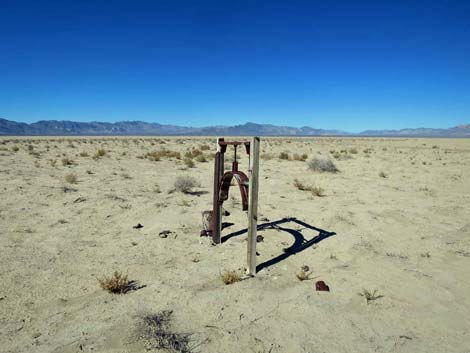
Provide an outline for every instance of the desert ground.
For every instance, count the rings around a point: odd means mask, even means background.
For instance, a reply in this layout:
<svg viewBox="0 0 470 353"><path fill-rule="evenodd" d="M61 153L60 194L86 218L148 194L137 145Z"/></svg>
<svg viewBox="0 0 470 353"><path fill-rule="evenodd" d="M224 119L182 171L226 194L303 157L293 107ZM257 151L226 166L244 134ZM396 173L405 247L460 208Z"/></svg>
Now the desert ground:
<svg viewBox="0 0 470 353"><path fill-rule="evenodd" d="M203 211L211 209L215 138L159 137L1 137L0 142L0 352L30 352L142 352L147 351L206 352L267 352L470 352L470 139L317 138L261 138L259 213L258 274L252 278L243 277L247 254L246 213L241 210L239 190L231 187L229 200L223 205L230 215L224 218L223 244L213 246L209 237L200 237ZM110 293L99 284L116 271L128 276L129 286L124 293ZM320 171L309 168L313 159L331 159L339 172ZM329 292L315 290L315 283L321 279L331 288ZM226 285L222 279L231 270L239 281ZM247 171L248 157L239 150L240 169ZM187 190L175 185L179 179L193 184ZM304 271L305 279L297 278Z"/></svg>

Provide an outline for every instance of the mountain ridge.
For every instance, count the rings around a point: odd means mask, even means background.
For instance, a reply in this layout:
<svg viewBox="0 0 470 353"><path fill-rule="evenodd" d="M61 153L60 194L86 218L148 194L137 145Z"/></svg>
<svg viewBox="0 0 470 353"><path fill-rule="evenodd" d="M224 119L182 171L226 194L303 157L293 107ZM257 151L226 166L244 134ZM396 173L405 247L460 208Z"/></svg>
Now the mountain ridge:
<svg viewBox="0 0 470 353"><path fill-rule="evenodd" d="M357 133L351 133L339 130L320 129L307 126L300 127L280 126L269 124L260 124L249 122L239 125L225 126L192 127L137 121L121 121L113 123L96 121L88 122L82 122L50 120L43 120L28 124L0 118L0 136L80 136L84 135L97 136L127 136L131 135L154 136L177 135L200 136L215 136L219 135L232 136L250 135L269 136L365 136L402 137L406 136L413 137L470 137L470 124L464 124L449 128L411 128L396 130L367 130Z"/></svg>

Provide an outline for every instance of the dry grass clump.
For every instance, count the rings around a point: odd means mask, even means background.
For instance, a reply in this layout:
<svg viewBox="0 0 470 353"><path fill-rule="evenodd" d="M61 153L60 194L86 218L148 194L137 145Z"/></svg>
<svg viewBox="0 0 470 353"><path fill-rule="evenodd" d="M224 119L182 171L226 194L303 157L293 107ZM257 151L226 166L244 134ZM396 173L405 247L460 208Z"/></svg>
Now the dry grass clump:
<svg viewBox="0 0 470 353"><path fill-rule="evenodd" d="M306 185L297 179L294 179L294 183L293 184L298 190L305 191L309 191L311 186L310 185Z"/></svg>
<svg viewBox="0 0 470 353"><path fill-rule="evenodd" d="M307 162L308 164L308 169L313 170L311 171L324 172L335 173L339 172L339 170L336 166L331 159L324 159L315 157Z"/></svg>
<svg viewBox="0 0 470 353"><path fill-rule="evenodd" d="M13 146L12 149L13 152L15 152L19 151L19 147L17 146Z"/></svg>
<svg viewBox="0 0 470 353"><path fill-rule="evenodd" d="M84 151L82 152L80 152L80 157L88 157L88 153Z"/></svg>
<svg viewBox="0 0 470 353"><path fill-rule="evenodd" d="M312 186L310 190L311 191L313 196L321 197L325 196L324 191L321 187L316 186Z"/></svg>
<svg viewBox="0 0 470 353"><path fill-rule="evenodd" d="M287 152L281 152L278 157L279 159L284 160L289 160L289 156Z"/></svg>
<svg viewBox="0 0 470 353"><path fill-rule="evenodd" d="M323 197L324 195L324 190L320 187L312 185L305 184L297 179L294 179L294 183L293 184L298 190L305 191L309 191L311 192L313 196Z"/></svg>
<svg viewBox="0 0 470 353"><path fill-rule="evenodd" d="M262 153L261 155L260 153L260 158L263 160L269 160L273 159L273 155L270 153Z"/></svg>
<svg viewBox="0 0 470 353"><path fill-rule="evenodd" d="M295 153L292 158L294 159L292 160L301 161L306 161L308 157L308 154L305 153L300 155L300 154Z"/></svg>
<svg viewBox="0 0 470 353"><path fill-rule="evenodd" d="M196 179L190 176L178 176L175 181L174 186L176 190L177 191L185 193L190 193L194 187L196 187L198 183L197 183Z"/></svg>
<svg viewBox="0 0 470 353"><path fill-rule="evenodd" d="M158 161L163 158L171 159L169 158L181 159L181 155L180 152L173 151L167 150L158 150L160 151L148 152L144 157L152 161Z"/></svg>
<svg viewBox="0 0 470 353"><path fill-rule="evenodd" d="M183 161L184 164L189 168L194 168L195 166L195 164L193 160L189 158L185 158Z"/></svg>
<svg viewBox="0 0 470 353"><path fill-rule="evenodd" d="M237 273L234 271L226 271L222 273L221 272L220 277L224 284L228 285L232 284L241 280L241 276Z"/></svg>
<svg viewBox="0 0 470 353"><path fill-rule="evenodd" d="M107 151L102 148L98 148L100 149L97 149L95 154L93 158L95 159L95 160L104 156L107 154Z"/></svg>
<svg viewBox="0 0 470 353"><path fill-rule="evenodd" d="M379 176L383 178L387 178L388 176L385 172L381 171L379 172Z"/></svg>
<svg viewBox="0 0 470 353"><path fill-rule="evenodd" d="M190 344L190 334L174 332L171 328L171 316L173 312L170 310L165 310L155 313L149 313L145 312L138 314L138 320L135 332L136 338L143 340L147 350L163 350L168 352L191 353L192 351Z"/></svg>
<svg viewBox="0 0 470 353"><path fill-rule="evenodd" d="M205 155L204 154L200 154L202 155L198 155L196 158L196 161L199 162L207 162L207 159Z"/></svg>
<svg viewBox="0 0 470 353"><path fill-rule="evenodd" d="M72 184L76 184L77 182L77 176L75 174L71 173L72 174L66 174L65 177L64 176L66 182Z"/></svg>
<svg viewBox="0 0 470 353"><path fill-rule="evenodd" d="M75 164L74 163L74 161L66 157L67 158L62 158L61 162L63 166L67 166Z"/></svg>
<svg viewBox="0 0 470 353"><path fill-rule="evenodd" d="M131 283L128 279L128 275L122 275L119 271L115 271L111 277L104 276L103 278L97 278L100 284L101 288L108 291L108 292L116 294L120 294L128 292L132 288Z"/></svg>
<svg viewBox="0 0 470 353"><path fill-rule="evenodd" d="M190 159L194 158L203 154L204 153L200 150L196 148L195 148L191 150L186 152L184 155L184 157Z"/></svg>
<svg viewBox="0 0 470 353"><path fill-rule="evenodd" d="M202 145L200 147L201 152L202 151L206 151L210 150L210 146L206 144Z"/></svg>

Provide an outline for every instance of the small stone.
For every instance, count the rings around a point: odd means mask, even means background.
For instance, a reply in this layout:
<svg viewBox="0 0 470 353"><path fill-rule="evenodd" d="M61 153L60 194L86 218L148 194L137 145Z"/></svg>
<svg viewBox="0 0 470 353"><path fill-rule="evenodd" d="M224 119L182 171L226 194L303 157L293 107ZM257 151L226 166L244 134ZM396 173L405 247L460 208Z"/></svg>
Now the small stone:
<svg viewBox="0 0 470 353"><path fill-rule="evenodd" d="M139 223L137 225L133 226L134 229L138 229L143 228L143 225Z"/></svg>
<svg viewBox="0 0 470 353"><path fill-rule="evenodd" d="M330 290L328 285L326 285L324 281L317 281L315 284L316 290L319 291L327 291L329 292Z"/></svg>
<svg viewBox="0 0 470 353"><path fill-rule="evenodd" d="M167 238L170 233L171 235L172 231L168 230L164 230L160 232L159 235L160 238Z"/></svg>
<svg viewBox="0 0 470 353"><path fill-rule="evenodd" d="M264 237L261 235L257 235L257 238L256 239L257 243L262 242L264 241Z"/></svg>

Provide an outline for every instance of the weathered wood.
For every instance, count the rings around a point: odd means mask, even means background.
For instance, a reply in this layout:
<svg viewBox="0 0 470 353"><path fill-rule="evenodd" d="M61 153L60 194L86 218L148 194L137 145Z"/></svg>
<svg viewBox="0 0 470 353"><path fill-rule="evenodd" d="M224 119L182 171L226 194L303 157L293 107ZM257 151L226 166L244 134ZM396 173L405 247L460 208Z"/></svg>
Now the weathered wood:
<svg viewBox="0 0 470 353"><path fill-rule="evenodd" d="M248 238L247 261L247 274L253 276L256 274L256 254L257 234L258 202L259 168L259 153L260 137L253 137L251 143L249 175L249 186L248 209Z"/></svg>
<svg viewBox="0 0 470 353"><path fill-rule="evenodd" d="M213 200L214 206L212 218L212 239L215 244L219 244L221 241L222 219L222 204L220 198L220 185L221 181L224 171L224 154L219 143L219 142L225 140L222 138L217 138L217 152L215 156L214 184L214 191Z"/></svg>

